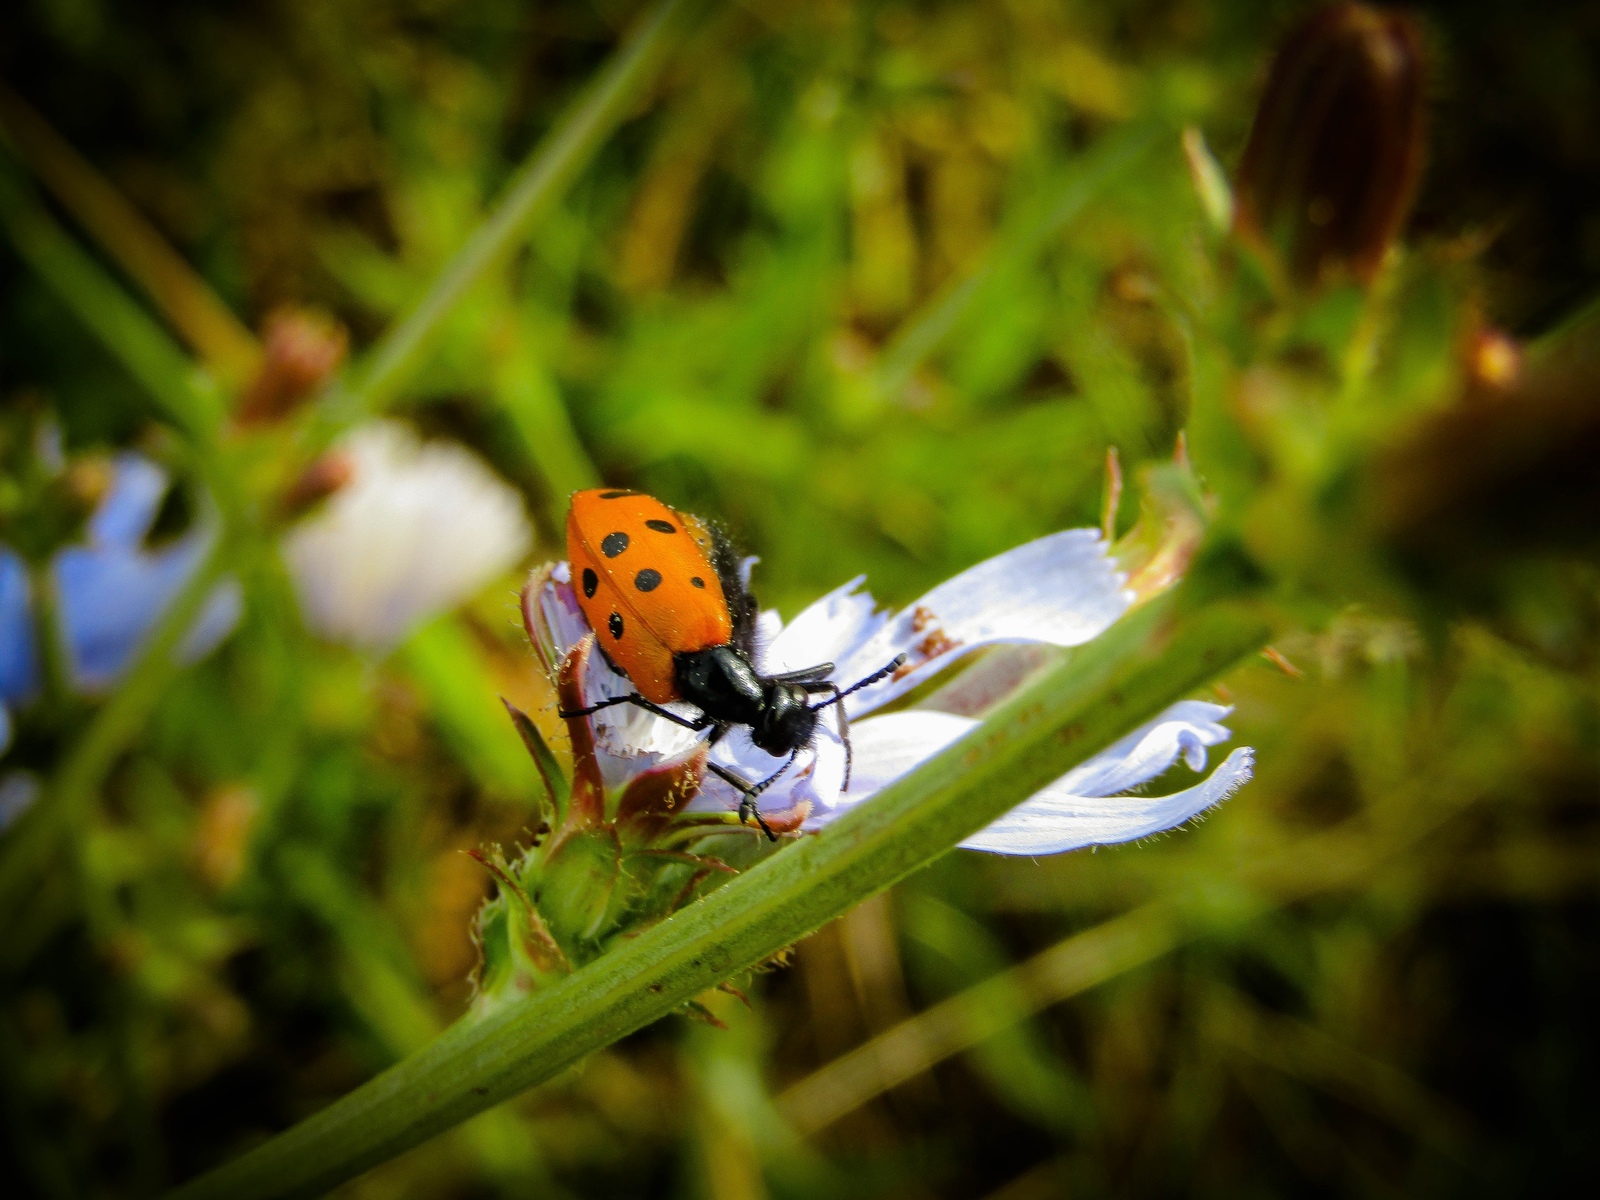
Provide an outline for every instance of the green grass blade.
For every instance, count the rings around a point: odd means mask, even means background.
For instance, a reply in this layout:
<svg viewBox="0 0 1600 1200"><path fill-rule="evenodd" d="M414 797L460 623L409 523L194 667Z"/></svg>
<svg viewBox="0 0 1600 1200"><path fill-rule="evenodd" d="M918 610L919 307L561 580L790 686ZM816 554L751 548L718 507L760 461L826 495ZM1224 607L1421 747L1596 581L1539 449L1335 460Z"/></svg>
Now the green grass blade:
<svg viewBox="0 0 1600 1200"><path fill-rule="evenodd" d="M143 291L171 326L220 378L236 386L246 383L258 367L262 351L251 333L206 282L119 191L36 111L0 82L0 124L18 154L62 206Z"/></svg>
<svg viewBox="0 0 1600 1200"><path fill-rule="evenodd" d="M466 292L513 247L540 213L553 204L590 159L664 61L674 37L697 8L700 0L662 0L636 33L514 176L500 205L463 246L416 308L375 346L345 402L357 412L387 405L417 366L431 338Z"/></svg>
<svg viewBox="0 0 1600 1200"><path fill-rule="evenodd" d="M36 198L5 156L0 156L0 218L20 255L67 308L88 328L149 394L164 416L193 438L208 439L218 428L221 408L215 391L205 386L200 373L156 321L134 302L100 264L70 237Z"/></svg>
<svg viewBox="0 0 1600 1200"><path fill-rule="evenodd" d="M496 687L481 649L460 619L448 614L419 627L398 649L398 662L423 692L424 700L447 741L480 783L500 794L531 803L541 785L534 764L496 695Z"/></svg>
<svg viewBox="0 0 1600 1200"><path fill-rule="evenodd" d="M26 907L47 875L57 869L58 855L75 830L82 827L104 781L123 753L135 742L167 686L182 668L175 660L176 649L197 618L223 570L228 551L226 532L220 530L206 557L169 606L141 648L130 670L61 762L39 802L23 815L0 849L0 911L17 912Z"/></svg>
<svg viewBox="0 0 1600 1200"><path fill-rule="evenodd" d="M990 286L1011 268L1036 256L1052 236L1077 217L1154 144L1159 126L1140 124L1107 137L1071 166L1051 201L1040 212L1021 216L1009 231L1002 231L995 247L973 271L952 281L915 314L905 322L885 348L875 374L875 385L880 394L892 394L904 387L920 364L943 345L967 315L979 308Z"/></svg>
<svg viewBox="0 0 1600 1200"><path fill-rule="evenodd" d="M1047 783L1259 649L1270 636L1269 622L1256 608L1227 601L1185 612L1171 595L1137 611L1005 703L972 734L814 837L803 839L684 911L551 988L481 1019L463 1020L419 1052L283 1135L179 1190L181 1200L242 1199L319 1193L525 1089L689 1001L703 990L766 958L934 859Z"/></svg>

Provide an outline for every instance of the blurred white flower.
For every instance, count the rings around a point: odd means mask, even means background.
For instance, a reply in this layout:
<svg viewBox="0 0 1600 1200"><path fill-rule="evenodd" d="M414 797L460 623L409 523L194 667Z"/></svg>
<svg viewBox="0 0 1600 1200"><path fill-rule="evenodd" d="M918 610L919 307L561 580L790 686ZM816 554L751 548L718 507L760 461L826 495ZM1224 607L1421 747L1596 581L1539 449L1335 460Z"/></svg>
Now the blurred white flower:
<svg viewBox="0 0 1600 1200"><path fill-rule="evenodd" d="M875 717L868 716L976 649L999 644L1077 646L1103 633L1134 601L1097 530L1079 529L1047 536L981 563L938 587L897 615L879 611L858 578L818 600L785 626L774 611L761 613L755 667L766 675L833 661L832 679L845 688L904 653L907 662L893 674L846 699L854 758L849 789L844 791L845 753L831 709L825 709L814 742L761 794L761 809L774 829L818 829L941 751L978 724L974 717L916 709ZM1240 747L1200 783L1166 796L1132 795L1182 760L1196 773L1205 768L1208 749L1231 736L1221 722L1227 707L1186 700L1082 764L962 844L969 848L1007 854L1045 854L1137 839L1181 824L1239 789L1252 775L1253 752ZM616 705L590 717L601 771L612 787L634 772L655 770L696 750L704 738L632 705ZM590 633L572 593L565 563L534 579L525 597L527 622L541 657L552 668ZM710 761L754 783L770 778L784 763L753 746L747 729L736 727L710 750ZM593 655L583 684L585 706L631 692L631 685ZM739 791L709 774L684 812L732 811L739 805ZM692 705L669 706L692 718Z"/></svg>
<svg viewBox="0 0 1600 1200"><path fill-rule="evenodd" d="M284 551L308 625L322 636L370 648L392 647L425 618L456 605L519 560L531 543L531 530L517 493L463 446L443 441L422 442L407 426L384 420L353 431L339 449L350 463L350 479L314 514L294 527L285 538Z"/></svg>

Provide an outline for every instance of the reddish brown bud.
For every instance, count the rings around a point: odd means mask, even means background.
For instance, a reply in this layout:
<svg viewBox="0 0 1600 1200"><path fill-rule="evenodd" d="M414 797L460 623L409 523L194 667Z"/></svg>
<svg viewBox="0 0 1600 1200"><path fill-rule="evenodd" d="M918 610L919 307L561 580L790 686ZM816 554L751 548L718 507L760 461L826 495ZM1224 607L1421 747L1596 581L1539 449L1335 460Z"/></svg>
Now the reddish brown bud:
<svg viewBox="0 0 1600 1200"><path fill-rule="evenodd" d="M297 516L342 488L355 476L355 461L348 453L333 451L313 461L301 474L284 495L282 508L285 518Z"/></svg>
<svg viewBox="0 0 1600 1200"><path fill-rule="evenodd" d="M1408 15L1342 2L1319 9L1291 30L1278 49L1238 172L1235 231L1262 250L1295 282L1309 286L1344 273L1369 282L1399 231L1414 199L1424 153L1424 59L1421 32Z"/></svg>
<svg viewBox="0 0 1600 1200"><path fill-rule="evenodd" d="M341 365L347 350L347 336L343 328L330 318L305 310L284 308L268 316L263 337L262 366L244 396L239 412L240 423L256 423L278 419L317 389Z"/></svg>

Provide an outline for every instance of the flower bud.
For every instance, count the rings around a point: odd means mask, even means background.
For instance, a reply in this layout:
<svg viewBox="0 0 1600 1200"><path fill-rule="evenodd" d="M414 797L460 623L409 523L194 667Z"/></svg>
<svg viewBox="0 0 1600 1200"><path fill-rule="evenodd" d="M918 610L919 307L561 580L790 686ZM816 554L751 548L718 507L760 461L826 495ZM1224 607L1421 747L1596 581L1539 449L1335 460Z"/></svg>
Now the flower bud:
<svg viewBox="0 0 1600 1200"><path fill-rule="evenodd" d="M239 408L240 423L257 423L281 418L319 387L341 365L348 347L346 331L330 318L306 310L287 308L275 311L268 317L264 331L262 363Z"/></svg>
<svg viewBox="0 0 1600 1200"><path fill-rule="evenodd" d="M1314 285L1342 274L1370 282L1411 208L1423 160L1424 61L1420 29L1409 16L1360 4L1337 3L1315 11L1287 34L1274 60L1238 172L1235 230L1299 285Z"/></svg>
<svg viewBox="0 0 1600 1200"><path fill-rule="evenodd" d="M357 465L353 456L344 450L334 450L316 459L308 465L288 488L280 504L284 519L291 519L299 516L348 485L355 477Z"/></svg>

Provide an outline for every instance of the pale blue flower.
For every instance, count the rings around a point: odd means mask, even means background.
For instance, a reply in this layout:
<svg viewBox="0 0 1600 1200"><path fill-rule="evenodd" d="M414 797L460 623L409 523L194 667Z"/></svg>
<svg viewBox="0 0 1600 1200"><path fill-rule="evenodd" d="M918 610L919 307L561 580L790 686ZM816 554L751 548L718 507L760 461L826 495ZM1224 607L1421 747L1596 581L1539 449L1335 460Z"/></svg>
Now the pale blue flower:
<svg viewBox="0 0 1600 1200"><path fill-rule="evenodd" d="M22 559L6 547L0 546L0 753L4 752L11 739L10 710L31 699L38 687L38 661L31 614L31 590L26 566Z"/></svg>
<svg viewBox="0 0 1600 1200"><path fill-rule="evenodd" d="M23 770L11 770L0 775L0 833L4 832L38 801L41 789L38 777L31 772Z"/></svg>
<svg viewBox="0 0 1600 1200"><path fill-rule="evenodd" d="M109 688L128 667L148 633L204 560L217 533L213 524L203 522L167 546L152 550L143 545L170 484L163 469L137 453L125 452L115 458L112 485L87 524L87 545L68 547L58 553L53 564L59 626L71 686L91 693ZM242 612L242 592L236 580L223 580L214 588L178 650L179 661L189 663L207 654L233 630Z"/></svg>
<svg viewBox="0 0 1600 1200"><path fill-rule="evenodd" d="M893 675L848 697L854 762L848 791L844 791L845 753L835 723L824 719L812 744L762 793L761 806L774 822L817 830L950 745L979 723L971 716L917 709L879 716L870 715L977 649L1002 645L1080 646L1106 630L1133 604L1133 597L1098 531L1079 528L1047 536L979 564L941 585L899 613L880 612L859 578L826 595L785 625L775 612L761 613L755 666L767 675L833 661L832 679L845 688L904 653L907 662ZM1090 845L1130 841L1176 827L1229 796L1252 777L1253 751L1238 748L1201 782L1164 796L1142 791L1181 760L1195 773L1205 770L1209 750L1232 736L1220 722L1230 710L1220 705L1185 700L1125 736L963 843L968 848L1003 854L1051 854ZM601 769L610 784L628 773L658 768L693 751L704 738L631 705L617 705L591 717ZM571 591L566 563L556 565L535 591L530 622L541 657L551 667L589 632ZM735 728L711 749L711 761L751 781L768 780L784 763L753 746L747 729ZM632 686L594 657L584 684L586 704L627 693ZM708 776L688 810L732 810L740 793L720 778ZM692 706L671 706L693 717Z"/></svg>

